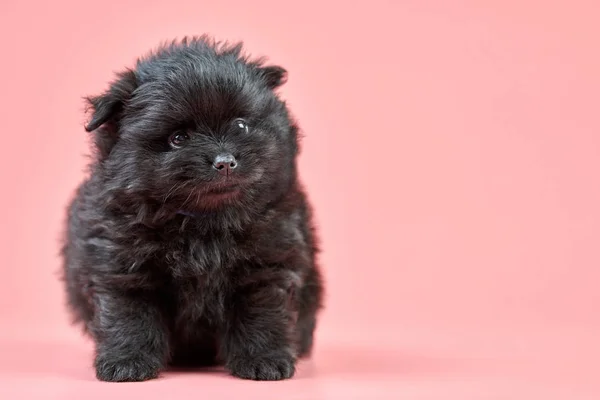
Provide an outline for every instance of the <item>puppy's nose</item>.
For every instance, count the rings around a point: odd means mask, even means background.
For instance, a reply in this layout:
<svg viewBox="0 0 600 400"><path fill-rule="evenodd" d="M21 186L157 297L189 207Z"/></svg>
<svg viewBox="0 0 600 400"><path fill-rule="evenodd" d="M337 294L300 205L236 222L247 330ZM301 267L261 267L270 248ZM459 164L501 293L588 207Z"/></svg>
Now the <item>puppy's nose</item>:
<svg viewBox="0 0 600 400"><path fill-rule="evenodd" d="M217 170L220 174L224 175L228 175L233 172L233 171L237 166L237 162L232 154L219 154L215 159L213 163L213 168Z"/></svg>

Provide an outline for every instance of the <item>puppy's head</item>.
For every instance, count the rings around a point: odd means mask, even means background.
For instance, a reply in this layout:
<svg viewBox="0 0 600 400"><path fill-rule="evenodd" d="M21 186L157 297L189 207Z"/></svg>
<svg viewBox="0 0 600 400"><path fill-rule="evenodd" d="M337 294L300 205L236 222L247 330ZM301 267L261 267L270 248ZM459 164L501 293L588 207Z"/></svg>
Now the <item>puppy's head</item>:
<svg viewBox="0 0 600 400"><path fill-rule="evenodd" d="M104 94L88 99L93 113L85 130L94 131L99 165L114 190L167 207L189 211L212 209L221 207L250 205L258 199L276 195L292 183L295 171L295 159L297 152L297 132L283 103L273 91L285 82L287 72L279 66L265 66L262 60L250 60L241 53L241 45L232 46L217 44L204 37L172 43L139 60L135 68L121 73Z"/></svg>

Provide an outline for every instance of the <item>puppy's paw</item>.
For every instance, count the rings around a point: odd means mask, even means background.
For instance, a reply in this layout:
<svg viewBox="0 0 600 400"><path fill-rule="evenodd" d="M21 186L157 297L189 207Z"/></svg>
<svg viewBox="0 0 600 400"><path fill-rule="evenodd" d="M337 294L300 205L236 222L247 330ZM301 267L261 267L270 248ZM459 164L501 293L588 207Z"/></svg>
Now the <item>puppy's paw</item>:
<svg viewBox="0 0 600 400"><path fill-rule="evenodd" d="M98 356L95 361L96 375L98 380L110 382L136 382L149 380L158 377L159 371L159 365L149 359L137 356L125 359L119 358L114 358L103 356Z"/></svg>
<svg viewBox="0 0 600 400"><path fill-rule="evenodd" d="M236 357L228 361L226 367L233 375L243 379L266 381L281 380L291 378L295 372L295 359L286 352L266 355Z"/></svg>

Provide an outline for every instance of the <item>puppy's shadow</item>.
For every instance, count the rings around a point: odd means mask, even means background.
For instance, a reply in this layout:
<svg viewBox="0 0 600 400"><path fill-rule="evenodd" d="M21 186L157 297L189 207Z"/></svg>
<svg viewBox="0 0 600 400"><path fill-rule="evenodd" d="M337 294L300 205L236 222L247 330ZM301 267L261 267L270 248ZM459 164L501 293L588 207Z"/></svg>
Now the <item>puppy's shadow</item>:
<svg viewBox="0 0 600 400"><path fill-rule="evenodd" d="M449 376L459 373L473 375L485 373L487 363L480 361L424 354L412 354L390 350L347 347L327 347L317 349L313 355L300 361L295 379L306 379L339 378L365 380L390 378L397 379L428 378ZM93 365L93 345L84 343L21 340L21 341L0 342L0 375L7 377L49 378L88 381L96 381ZM170 367L164 372L163 378L189 376L193 375L211 377L225 377L229 375L222 365L214 366Z"/></svg>

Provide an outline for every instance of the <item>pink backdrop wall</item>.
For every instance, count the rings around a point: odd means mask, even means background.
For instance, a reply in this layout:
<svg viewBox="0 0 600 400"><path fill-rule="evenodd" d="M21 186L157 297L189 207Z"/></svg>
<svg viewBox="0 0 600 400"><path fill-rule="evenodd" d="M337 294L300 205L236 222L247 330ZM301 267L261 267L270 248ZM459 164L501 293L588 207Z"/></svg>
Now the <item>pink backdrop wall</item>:
<svg viewBox="0 0 600 400"><path fill-rule="evenodd" d="M232 2L170 1L84 2L80 1L22 2L4 0L0 6L0 130L3 134L0 149L0 245L2 276L0 280L0 335L26 337L32 335L67 337L79 334L69 326L64 310L57 252L64 207L82 174L87 150L82 96L102 91L113 74L164 39L208 32L220 38L244 39L250 52L266 56L289 69L289 81L282 90L306 134L300 169L315 205L325 251L322 260L328 284L328 299L320 330L320 341L396 340L400 332L433 330L514 332L534 326L556 335L567 330L587 332L600 327L600 248L600 118L597 110L600 98L599 3L592 1L411 1L311 2L239 1Z"/></svg>

